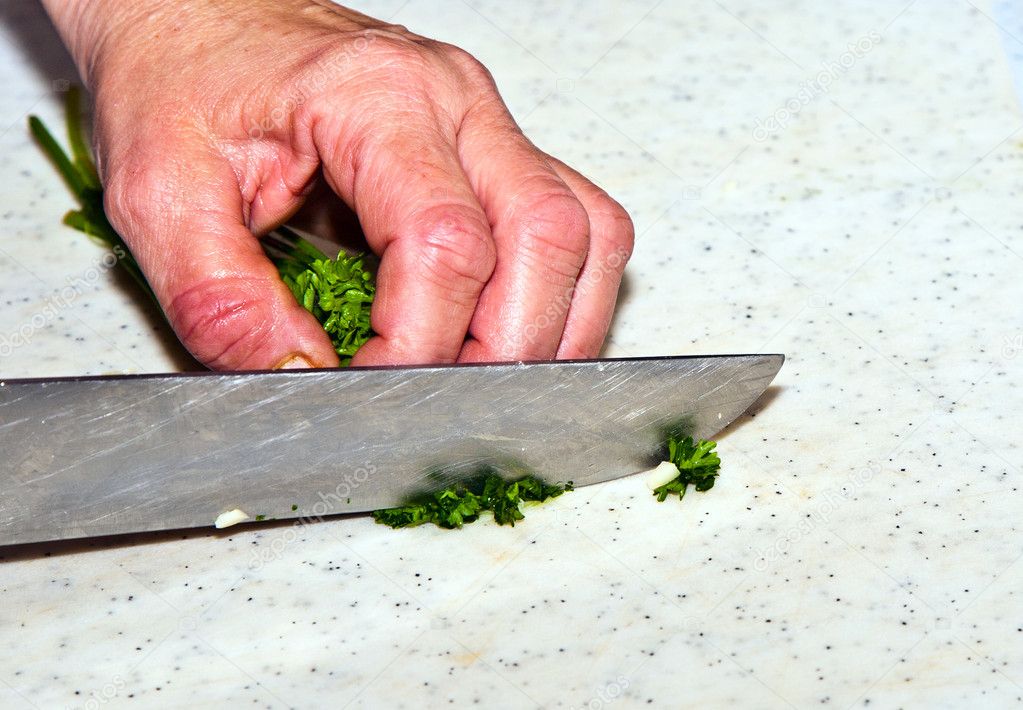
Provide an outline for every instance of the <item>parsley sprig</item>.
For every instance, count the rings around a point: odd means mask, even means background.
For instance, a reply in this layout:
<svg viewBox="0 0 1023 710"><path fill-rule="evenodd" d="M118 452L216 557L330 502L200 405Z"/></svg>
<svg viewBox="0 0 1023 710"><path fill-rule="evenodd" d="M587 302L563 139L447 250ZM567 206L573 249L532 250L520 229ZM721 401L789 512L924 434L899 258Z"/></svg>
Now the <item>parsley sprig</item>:
<svg viewBox="0 0 1023 710"><path fill-rule="evenodd" d="M282 227L263 241L282 278L300 304L317 319L330 338L343 366L349 365L354 354L373 334L370 322L370 312L375 293L375 278L367 263L366 255L348 255L340 251L336 259L331 259L314 245L287 227Z"/></svg>
<svg viewBox="0 0 1023 710"><path fill-rule="evenodd" d="M437 491L416 496L404 506L374 511L372 515L376 522L396 528L411 527L427 523L432 523L443 528L460 528L465 524L476 521L484 511L490 511L497 524L514 526L516 522L524 519L522 504L528 502L544 502L573 489L571 481L564 485L548 484L531 475L514 480L505 480L493 469L486 469L470 478L456 483Z"/></svg>
<svg viewBox="0 0 1023 710"><path fill-rule="evenodd" d="M87 146L82 125L80 91L73 85L66 94L65 103L68 142L71 148L71 157L66 153L40 119L34 115L29 117L29 128L37 142L56 167L78 202L79 208L67 212L62 220L65 224L86 234L97 243L109 247L117 257L120 265L142 289L155 299L147 281L127 246L110 224L105 214L103 203L103 192L92 155Z"/></svg>
<svg viewBox="0 0 1023 710"><path fill-rule="evenodd" d="M679 499L683 498L689 485L693 485L697 491L703 492L709 490L713 487L720 468L721 461L715 450L716 442L705 440L695 441L689 436L683 438L672 436L667 439L668 460L678 468L679 474L676 478L654 489L653 493L659 502L663 502L669 495L678 494Z"/></svg>
<svg viewBox="0 0 1023 710"><path fill-rule="evenodd" d="M319 322L331 340L343 366L349 365L356 350L371 337L370 310L375 293L375 276L365 255L350 256L343 253L333 260L310 242L286 227L280 227L263 239L264 248L277 267L282 279L295 297ZM29 116L30 131L46 154L57 168L78 202L79 208L68 212L63 219L65 224L83 232L102 245L111 248L121 266L155 302L155 297L139 266L125 243L110 224L103 207L103 191L82 125L81 96L77 87L72 86L67 93L65 106L68 140L71 151L70 157L38 117Z"/></svg>

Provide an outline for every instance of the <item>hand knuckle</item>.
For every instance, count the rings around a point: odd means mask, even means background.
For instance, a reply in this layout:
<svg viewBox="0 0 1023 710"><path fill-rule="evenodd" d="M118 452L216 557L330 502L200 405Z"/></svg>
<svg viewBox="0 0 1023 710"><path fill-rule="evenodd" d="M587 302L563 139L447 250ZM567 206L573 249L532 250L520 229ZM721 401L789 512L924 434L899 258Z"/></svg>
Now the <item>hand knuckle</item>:
<svg viewBox="0 0 1023 710"><path fill-rule="evenodd" d="M277 318L272 303L266 298L265 289L258 288L248 280L232 278L209 278L195 283L173 297L168 308L168 316L182 341L197 359L213 367L233 367L247 360L249 356L269 341L273 335Z"/></svg>
<svg viewBox="0 0 1023 710"><path fill-rule="evenodd" d="M104 209L115 227L123 233L137 231L138 227L148 223L161 209L173 204L174 191L169 174L156 166L124 164L111 171L104 192Z"/></svg>
<svg viewBox="0 0 1023 710"><path fill-rule="evenodd" d="M430 57L421 40L400 28L372 30L367 44L373 54L375 66L379 67L380 71L387 74L393 75L397 67L403 71L416 73L429 69Z"/></svg>
<svg viewBox="0 0 1023 710"><path fill-rule="evenodd" d="M338 109L336 98L339 89L348 86L356 90L348 92L350 98L358 98L359 94L372 94L371 89L406 84L421 77L428 66L427 53L419 39L399 26L380 26L353 33L340 33L326 42L314 43L301 63L297 82L310 96L303 96L303 105L308 101L316 105L323 103L327 109ZM293 91L293 83L290 79L282 93Z"/></svg>
<svg viewBox="0 0 1023 710"><path fill-rule="evenodd" d="M364 41L358 57L355 50L348 46L326 49L326 56L316 56L308 62L308 77L303 83L313 88L309 96L304 98L295 115L296 125L314 125L324 120L328 126L344 126L333 130L338 134L371 132L374 122L370 118L421 113L431 103L438 74L438 63L432 53L415 37L389 31L373 30Z"/></svg>
<svg viewBox="0 0 1023 710"><path fill-rule="evenodd" d="M554 190L532 196L525 202L524 211L525 228L521 230L522 248L536 259L546 272L574 280L586 257L590 242L590 223L587 211L569 190Z"/></svg>
<svg viewBox="0 0 1023 710"><path fill-rule="evenodd" d="M450 44L438 43L438 50L456 70L464 80L475 86L484 86L489 88L494 86L494 80L492 75L485 65L469 52L459 47Z"/></svg>
<svg viewBox="0 0 1023 710"><path fill-rule="evenodd" d="M409 30L407 26L398 23L382 22L377 26L366 30L366 34L371 36L376 35L384 38L403 39L417 39L419 35L416 35Z"/></svg>
<svg viewBox="0 0 1023 710"><path fill-rule="evenodd" d="M408 236L413 240L427 270L441 282L458 292L475 294L489 280L496 264L496 249L489 235L489 228L475 211L463 208L446 206L442 208L435 208L420 217L418 225Z"/></svg>

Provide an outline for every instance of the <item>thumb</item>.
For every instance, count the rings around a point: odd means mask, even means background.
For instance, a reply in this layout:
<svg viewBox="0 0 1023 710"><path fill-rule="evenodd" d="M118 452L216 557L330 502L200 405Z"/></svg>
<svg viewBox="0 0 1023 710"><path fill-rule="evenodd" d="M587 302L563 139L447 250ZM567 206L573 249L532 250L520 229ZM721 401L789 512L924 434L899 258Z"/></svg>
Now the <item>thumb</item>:
<svg viewBox="0 0 1023 710"><path fill-rule="evenodd" d="M269 369L280 367L336 367L339 359L321 326L294 298L244 222L243 203L236 176L228 164L211 157L188 156L175 152L174 157L162 160L132 155L121 165L111 165L105 192L105 207L111 223L129 246L181 342L199 361L216 370Z"/></svg>

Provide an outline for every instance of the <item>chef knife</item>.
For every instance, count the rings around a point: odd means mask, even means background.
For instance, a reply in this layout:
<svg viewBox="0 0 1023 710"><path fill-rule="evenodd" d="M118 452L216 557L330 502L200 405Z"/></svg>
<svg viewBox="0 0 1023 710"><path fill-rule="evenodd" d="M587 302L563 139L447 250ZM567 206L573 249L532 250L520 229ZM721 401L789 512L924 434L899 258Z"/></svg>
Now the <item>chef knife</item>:
<svg viewBox="0 0 1023 710"><path fill-rule="evenodd" d="M489 465L509 475L530 472L546 480L588 485L634 473L655 464L667 428L707 439L729 424L763 393L783 363L782 355L724 355L443 366L357 368L233 373L199 373L0 380L0 545L210 525L223 513L237 508L254 518L305 518L394 507L417 493Z"/></svg>

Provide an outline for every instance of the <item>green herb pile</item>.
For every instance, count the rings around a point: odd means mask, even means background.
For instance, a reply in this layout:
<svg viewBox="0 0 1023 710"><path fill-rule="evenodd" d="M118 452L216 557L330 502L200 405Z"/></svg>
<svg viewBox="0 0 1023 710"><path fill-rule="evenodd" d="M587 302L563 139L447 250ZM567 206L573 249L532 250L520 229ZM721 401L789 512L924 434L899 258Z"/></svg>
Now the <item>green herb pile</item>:
<svg viewBox="0 0 1023 710"><path fill-rule="evenodd" d="M348 255L342 252L332 260L312 244L286 227L282 227L263 241L283 280L300 304L316 318L330 338L340 359L340 367L348 366L354 354L373 334L370 323L370 311L375 292L374 274L367 268L365 255Z"/></svg>
<svg viewBox="0 0 1023 710"><path fill-rule="evenodd" d="M370 310L375 291L374 274L367 266L365 255L349 256L341 252L334 260L292 230L282 227L268 235L263 242L281 277L297 299L320 323L331 340L343 366L347 366L357 349L371 337ZM57 168L79 203L79 209L68 211L63 221L113 250L121 265L150 297L155 297L142 272L127 246L108 221L103 206L103 190L83 131L79 90L74 86L66 94L66 123L71 156L66 153L38 117L29 116L30 130L41 147Z"/></svg>
<svg viewBox="0 0 1023 710"><path fill-rule="evenodd" d="M564 485L547 484L532 475L508 481L492 470L486 470L469 479L461 481L435 492L424 494L399 507L374 511L372 515L377 522L396 528L408 527L431 523L443 528L461 528L464 524L476 521L484 511L492 512L495 523L514 526L516 522L524 519L522 504L529 502L541 503L573 489L571 481Z"/></svg>
<svg viewBox="0 0 1023 710"><path fill-rule="evenodd" d="M495 522L514 526L515 522L523 519L522 503L546 501L573 489L571 481L564 486L547 484L532 475L509 482L493 471L487 470L471 478L416 497L403 506L374 511L372 515L376 522L396 528L409 527L431 523L443 528L459 528L478 519L483 512L492 511ZM659 502L665 501L669 495L677 494L681 501L689 486L693 485L697 491L704 492L713 487L720 468L720 459L715 450L716 442L705 440L694 441L692 437L668 436L666 443L667 459L680 471L676 478L656 488L653 492Z"/></svg>
<svg viewBox="0 0 1023 710"><path fill-rule="evenodd" d="M692 484L697 491L704 492L712 488L719 473L721 461L715 450L716 442L704 440L695 443L692 437L669 437L667 441L668 460L678 468L679 474L676 478L654 489L654 494L661 503L669 496L677 493L680 500L684 497L688 486Z"/></svg>

